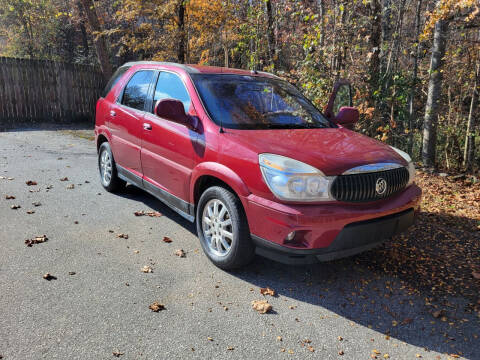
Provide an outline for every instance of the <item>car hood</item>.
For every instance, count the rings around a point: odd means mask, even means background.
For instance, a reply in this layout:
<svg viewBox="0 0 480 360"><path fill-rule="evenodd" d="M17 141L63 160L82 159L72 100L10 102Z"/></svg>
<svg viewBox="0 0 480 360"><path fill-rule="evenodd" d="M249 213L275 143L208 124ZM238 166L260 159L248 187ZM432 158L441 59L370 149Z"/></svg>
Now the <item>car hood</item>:
<svg viewBox="0 0 480 360"><path fill-rule="evenodd" d="M248 149L256 154L269 153L286 156L303 162L315 167L320 170L326 175L338 175L352 168L363 165L378 163L397 163L403 166L408 165L405 160L386 144L344 128L300 129L248 130L239 130L227 129L228 141L237 144L229 144L228 148L234 150L238 146Z"/></svg>

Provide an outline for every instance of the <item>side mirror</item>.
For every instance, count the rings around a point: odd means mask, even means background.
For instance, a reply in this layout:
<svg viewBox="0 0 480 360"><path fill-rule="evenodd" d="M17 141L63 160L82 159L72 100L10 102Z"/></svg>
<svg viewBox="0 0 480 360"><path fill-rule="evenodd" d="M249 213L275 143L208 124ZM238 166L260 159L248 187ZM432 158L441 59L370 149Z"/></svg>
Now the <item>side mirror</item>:
<svg viewBox="0 0 480 360"><path fill-rule="evenodd" d="M338 115L341 108L344 107L353 107L352 90L349 81L343 79L339 79L335 84L327 105L324 109L324 113L326 117L333 120Z"/></svg>
<svg viewBox="0 0 480 360"><path fill-rule="evenodd" d="M174 99L162 99L157 102L154 109L154 113L159 117L173 122L181 124L192 130L195 130L197 125L194 117L187 115L185 111L183 103L181 101Z"/></svg>
<svg viewBox="0 0 480 360"><path fill-rule="evenodd" d="M341 107L333 120L335 123L339 124L348 129L352 130L354 125L359 119L359 112L357 108L351 107Z"/></svg>

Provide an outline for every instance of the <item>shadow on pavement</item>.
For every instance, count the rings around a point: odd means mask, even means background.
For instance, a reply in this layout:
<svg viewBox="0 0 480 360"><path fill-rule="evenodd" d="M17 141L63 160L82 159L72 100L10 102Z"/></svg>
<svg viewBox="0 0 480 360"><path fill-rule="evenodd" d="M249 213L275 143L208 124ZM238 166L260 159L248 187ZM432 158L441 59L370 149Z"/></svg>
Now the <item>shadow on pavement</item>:
<svg viewBox="0 0 480 360"><path fill-rule="evenodd" d="M478 357L478 340L480 325L479 285L471 275L470 265L478 265L480 235L464 231L464 226L476 227L476 220L440 214L422 213L415 226L403 235L398 236L380 247L350 258L304 266L289 266L257 256L247 268L231 272L231 274L258 287L271 287L280 295L324 308L357 324L370 328L391 338L440 353L457 354L470 358ZM192 233L196 234L195 226L149 194L129 184L126 191L117 195L144 203L147 207L160 212ZM458 246L459 242L463 245L462 250ZM449 224L458 226L452 229ZM462 276L461 282L457 276Z"/></svg>

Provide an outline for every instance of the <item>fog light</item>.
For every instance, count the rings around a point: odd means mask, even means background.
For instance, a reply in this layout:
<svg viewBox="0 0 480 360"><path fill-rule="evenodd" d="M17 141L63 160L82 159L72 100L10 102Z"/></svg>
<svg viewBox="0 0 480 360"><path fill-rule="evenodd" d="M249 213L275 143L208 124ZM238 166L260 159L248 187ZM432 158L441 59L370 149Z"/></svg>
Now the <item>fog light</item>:
<svg viewBox="0 0 480 360"><path fill-rule="evenodd" d="M297 232L293 231L291 232L286 236L285 241L288 242L293 241L295 237L296 233Z"/></svg>

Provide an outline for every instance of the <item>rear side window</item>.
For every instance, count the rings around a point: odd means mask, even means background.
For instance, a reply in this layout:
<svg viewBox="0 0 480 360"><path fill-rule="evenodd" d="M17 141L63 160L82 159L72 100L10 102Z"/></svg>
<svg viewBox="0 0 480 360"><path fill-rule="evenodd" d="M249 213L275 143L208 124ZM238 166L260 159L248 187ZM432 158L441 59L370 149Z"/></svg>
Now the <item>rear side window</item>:
<svg viewBox="0 0 480 360"><path fill-rule="evenodd" d="M168 98L173 99L180 100L183 104L186 112L188 113L190 106L191 101L187 90L183 82L180 77L175 74L167 72L161 72L158 78L154 94L152 109L152 114L157 101Z"/></svg>
<svg viewBox="0 0 480 360"><path fill-rule="evenodd" d="M110 79L104 89L101 96L105 98L111 90L113 88L123 75L130 67L129 66L125 66L117 69L116 71Z"/></svg>
<svg viewBox="0 0 480 360"><path fill-rule="evenodd" d="M144 71L139 71L134 74L125 87L121 103L126 106L136 109L140 110L144 110L145 102L148 92L150 84L152 81L154 72L146 70Z"/></svg>

